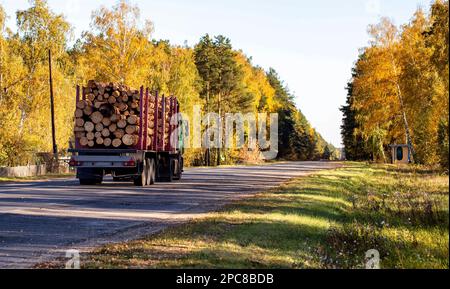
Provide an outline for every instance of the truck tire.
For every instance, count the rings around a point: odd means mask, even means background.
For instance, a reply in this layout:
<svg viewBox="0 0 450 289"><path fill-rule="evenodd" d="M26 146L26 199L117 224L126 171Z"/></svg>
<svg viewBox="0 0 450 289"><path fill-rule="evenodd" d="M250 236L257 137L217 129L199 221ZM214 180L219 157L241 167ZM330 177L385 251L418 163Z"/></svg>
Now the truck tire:
<svg viewBox="0 0 450 289"><path fill-rule="evenodd" d="M147 184L147 178L148 172L146 160L144 160L142 164L142 170L138 177L137 176L134 180L134 185L136 186L145 187Z"/></svg>
<svg viewBox="0 0 450 289"><path fill-rule="evenodd" d="M103 180L104 175L104 171L100 169L82 168L78 169L77 170L77 178L79 179L80 185L94 185L101 184Z"/></svg>
<svg viewBox="0 0 450 289"><path fill-rule="evenodd" d="M146 161L147 177L146 175L146 185L149 186L153 184L152 181L152 166L151 159L148 158L144 161Z"/></svg>
<svg viewBox="0 0 450 289"><path fill-rule="evenodd" d="M152 158L147 161L149 161L148 170L149 168L148 179L148 183L149 185L153 185L155 183L156 177L156 173L155 160Z"/></svg>
<svg viewBox="0 0 450 289"><path fill-rule="evenodd" d="M174 166L175 161L174 160L170 160L169 170L168 175L168 182L172 182L174 178L174 168L175 164Z"/></svg>
<svg viewBox="0 0 450 289"><path fill-rule="evenodd" d="M150 185L150 162L148 158L145 159L146 167L146 174L145 185L148 186Z"/></svg>
<svg viewBox="0 0 450 289"><path fill-rule="evenodd" d="M177 160L178 162L177 170L176 171L173 178L175 180L181 180L182 176L182 169L183 167L182 158Z"/></svg>

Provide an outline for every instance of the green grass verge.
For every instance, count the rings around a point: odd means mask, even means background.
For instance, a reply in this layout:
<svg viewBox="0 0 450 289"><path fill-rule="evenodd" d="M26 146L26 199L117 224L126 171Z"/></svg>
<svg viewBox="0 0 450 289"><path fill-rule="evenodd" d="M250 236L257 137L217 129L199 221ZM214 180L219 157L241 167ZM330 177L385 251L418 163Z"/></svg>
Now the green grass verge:
<svg viewBox="0 0 450 289"><path fill-rule="evenodd" d="M315 175L296 179L278 188L235 203L205 217L183 225L171 227L158 234L134 241L102 247L82 259L82 267L87 268L298 268L364 268L365 251L376 248L381 254L381 268L449 268L449 185L448 176L418 167L398 167L386 165L371 165L351 162L345 168L320 172Z"/></svg>

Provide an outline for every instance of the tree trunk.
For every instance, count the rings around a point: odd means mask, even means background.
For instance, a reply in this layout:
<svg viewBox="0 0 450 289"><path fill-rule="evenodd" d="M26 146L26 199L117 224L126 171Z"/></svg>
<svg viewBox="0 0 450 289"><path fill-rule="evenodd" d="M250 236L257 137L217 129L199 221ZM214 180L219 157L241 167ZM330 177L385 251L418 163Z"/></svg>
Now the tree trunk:
<svg viewBox="0 0 450 289"><path fill-rule="evenodd" d="M395 83L397 91L397 96L399 100L402 116L405 132L407 144L410 147L411 153L410 159L411 163L414 163L414 157L415 153L414 149L410 132L410 129L406 114L401 87L400 86L397 79L396 81L395 79ZM395 75L398 76L397 71L397 67L394 59L392 55L392 63Z"/></svg>
<svg viewBox="0 0 450 289"><path fill-rule="evenodd" d="M216 165L219 166L221 165L221 148L220 148L222 144L221 136L222 134L222 123L221 104L221 93L219 93L218 96L218 107L219 123L218 125L219 129L219 133L218 138L219 138L217 150L217 160Z"/></svg>

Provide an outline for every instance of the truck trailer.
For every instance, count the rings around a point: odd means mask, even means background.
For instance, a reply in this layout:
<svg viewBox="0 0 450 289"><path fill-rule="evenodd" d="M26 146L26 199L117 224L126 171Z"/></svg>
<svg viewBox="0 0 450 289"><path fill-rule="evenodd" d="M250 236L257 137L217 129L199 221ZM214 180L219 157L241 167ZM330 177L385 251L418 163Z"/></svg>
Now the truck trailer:
<svg viewBox="0 0 450 289"><path fill-rule="evenodd" d="M180 105L176 97L159 96L158 92L150 93L148 88L142 87L134 93L119 92L117 84L97 84L99 88L91 81L88 87L76 87L76 97L77 107L84 107L84 114L77 108L76 114L75 137L74 146L68 151L72 153L69 166L76 168L76 175L79 180L80 185L94 185L101 184L105 175L111 175L114 181L133 181L134 185L142 187L151 185L158 181L167 182L181 179L183 171L182 143L183 139L180 111ZM118 126L124 128L114 132L116 137L112 142L110 138L102 138ZM126 114L120 116L120 109L131 106L131 114L125 110ZM126 132L135 131L135 135L123 134L125 129L124 124L128 124ZM94 124L95 129L91 129ZM114 114L116 110L118 114Z"/></svg>

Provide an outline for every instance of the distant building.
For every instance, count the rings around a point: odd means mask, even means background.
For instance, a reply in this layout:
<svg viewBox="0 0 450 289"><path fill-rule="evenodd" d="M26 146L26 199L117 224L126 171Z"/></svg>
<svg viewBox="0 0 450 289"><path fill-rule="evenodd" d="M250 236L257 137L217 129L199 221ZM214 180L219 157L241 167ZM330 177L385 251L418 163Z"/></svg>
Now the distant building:
<svg viewBox="0 0 450 289"><path fill-rule="evenodd" d="M409 145L403 144L395 144L389 146L391 149L391 159L393 164L406 164L411 163L411 148Z"/></svg>

